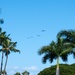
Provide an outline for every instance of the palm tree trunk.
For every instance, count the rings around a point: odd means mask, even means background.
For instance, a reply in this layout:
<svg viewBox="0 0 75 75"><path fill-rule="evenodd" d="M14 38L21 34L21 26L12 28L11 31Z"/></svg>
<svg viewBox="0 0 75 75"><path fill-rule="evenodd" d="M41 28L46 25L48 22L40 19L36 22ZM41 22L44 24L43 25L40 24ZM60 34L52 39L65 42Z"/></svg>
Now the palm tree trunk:
<svg viewBox="0 0 75 75"><path fill-rule="evenodd" d="M2 73L3 62L4 52L2 50L2 54L1 65L1 71L0 72ZM0 73L0 75L1 75L1 74Z"/></svg>
<svg viewBox="0 0 75 75"><path fill-rule="evenodd" d="M8 53L6 56L6 60L4 68L4 72L6 72L6 68L8 59ZM5 75L5 74L4 73L4 75Z"/></svg>
<svg viewBox="0 0 75 75"><path fill-rule="evenodd" d="M59 56L57 59L57 66L56 71L56 75L60 75L59 72Z"/></svg>

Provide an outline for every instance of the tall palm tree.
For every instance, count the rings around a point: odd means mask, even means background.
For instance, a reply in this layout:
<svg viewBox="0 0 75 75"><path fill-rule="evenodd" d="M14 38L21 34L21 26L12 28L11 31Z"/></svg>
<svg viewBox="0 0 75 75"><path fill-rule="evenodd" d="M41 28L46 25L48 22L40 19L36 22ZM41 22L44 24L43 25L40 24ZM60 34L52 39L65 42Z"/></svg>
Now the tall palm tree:
<svg viewBox="0 0 75 75"><path fill-rule="evenodd" d="M3 43L6 39L10 39L7 37L10 35L6 36L6 32L2 32L2 29L0 27L0 45L2 48ZM0 53L2 50L2 54L1 63L0 74L2 72L3 60L4 53L2 49L0 49Z"/></svg>
<svg viewBox="0 0 75 75"><path fill-rule="evenodd" d="M71 51L71 55L72 53L75 59L75 30L63 30L61 31L57 34L58 39L59 38L63 38L64 39L64 43L71 47L73 47L73 50Z"/></svg>
<svg viewBox="0 0 75 75"><path fill-rule="evenodd" d="M52 41L50 44L51 45L44 46L40 49L38 53L41 55L45 54L44 55L42 61L44 63L46 63L47 59L48 60L52 63L54 59L57 59L57 66L56 71L56 75L60 75L59 70L59 58L62 58L63 61L67 61L67 58L68 54L72 48L68 48L67 44L66 47L63 43L63 39L60 39L58 38L57 42Z"/></svg>
<svg viewBox="0 0 75 75"><path fill-rule="evenodd" d="M10 52L19 52L21 51L15 48L17 43L18 42L10 42L12 41L8 39L4 41L2 46L3 46L1 50L4 54L5 52L6 60L4 68L4 72L6 72L6 68L8 59L8 54L9 56Z"/></svg>

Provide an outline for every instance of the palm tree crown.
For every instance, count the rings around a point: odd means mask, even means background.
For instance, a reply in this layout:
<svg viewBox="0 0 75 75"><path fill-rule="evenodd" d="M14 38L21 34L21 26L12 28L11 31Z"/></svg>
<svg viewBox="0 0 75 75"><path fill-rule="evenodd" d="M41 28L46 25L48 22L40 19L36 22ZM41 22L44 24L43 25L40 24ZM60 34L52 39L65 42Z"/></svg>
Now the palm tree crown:
<svg viewBox="0 0 75 75"><path fill-rule="evenodd" d="M40 49L38 53L39 53L39 55L41 55L44 54L44 57L43 57L43 63L46 63L47 60L49 60L52 63L54 59L57 59L57 57L59 57L60 56L63 59L63 61L67 61L67 56L69 55L66 52L68 52L68 50L70 50L67 46L65 47L65 45L62 42L63 40L58 40L58 42L57 43L53 41L50 43L50 45L44 46ZM67 48L66 48L67 47ZM64 54L64 55L63 55Z"/></svg>

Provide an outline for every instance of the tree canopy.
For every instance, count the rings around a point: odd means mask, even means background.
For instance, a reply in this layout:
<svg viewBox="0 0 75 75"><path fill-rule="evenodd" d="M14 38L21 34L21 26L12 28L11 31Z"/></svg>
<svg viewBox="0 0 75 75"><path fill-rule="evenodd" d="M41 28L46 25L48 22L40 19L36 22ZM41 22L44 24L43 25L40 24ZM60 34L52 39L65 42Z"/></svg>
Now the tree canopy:
<svg viewBox="0 0 75 75"><path fill-rule="evenodd" d="M70 65L66 64L60 64L60 75L75 75L75 63ZM38 73L38 75L55 75L56 65L46 68Z"/></svg>

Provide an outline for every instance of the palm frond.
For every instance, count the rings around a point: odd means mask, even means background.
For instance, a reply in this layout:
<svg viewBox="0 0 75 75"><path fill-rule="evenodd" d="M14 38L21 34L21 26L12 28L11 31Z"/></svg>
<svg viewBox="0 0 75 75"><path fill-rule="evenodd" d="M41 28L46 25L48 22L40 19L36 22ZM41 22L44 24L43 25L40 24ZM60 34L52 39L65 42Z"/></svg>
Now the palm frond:
<svg viewBox="0 0 75 75"><path fill-rule="evenodd" d="M68 58L68 54L66 53L64 54L63 54L59 57L61 57L63 61L67 61L68 60L67 56Z"/></svg>
<svg viewBox="0 0 75 75"><path fill-rule="evenodd" d="M43 63L46 63L49 58L49 54L45 54L42 60Z"/></svg>
<svg viewBox="0 0 75 75"><path fill-rule="evenodd" d="M44 63L46 63L47 59L48 60L52 63L54 59L56 59L58 55L57 54L56 48L56 44L53 40L49 45L45 46L43 46L39 51L40 56L41 55L44 54L42 61Z"/></svg>
<svg viewBox="0 0 75 75"><path fill-rule="evenodd" d="M50 46L43 46L38 52L39 55L41 55L45 53L49 52L50 48Z"/></svg>
<svg viewBox="0 0 75 75"><path fill-rule="evenodd" d="M13 48L9 50L12 52L19 52L20 54L20 50Z"/></svg>
<svg viewBox="0 0 75 75"><path fill-rule="evenodd" d="M57 38L60 38L62 35L64 38L65 35L69 35L69 31L68 33L66 30L61 30L59 33L58 31Z"/></svg>
<svg viewBox="0 0 75 75"><path fill-rule="evenodd" d="M73 49L74 48L70 47L64 50L60 53L60 56L65 54L66 52L67 54L71 53L71 52Z"/></svg>
<svg viewBox="0 0 75 75"><path fill-rule="evenodd" d="M62 30L64 31L60 31L57 35L58 38L62 37L63 38L66 40L70 41L71 42L72 40L72 43L74 39L75 40L75 30ZM73 42L75 43L75 41Z"/></svg>

